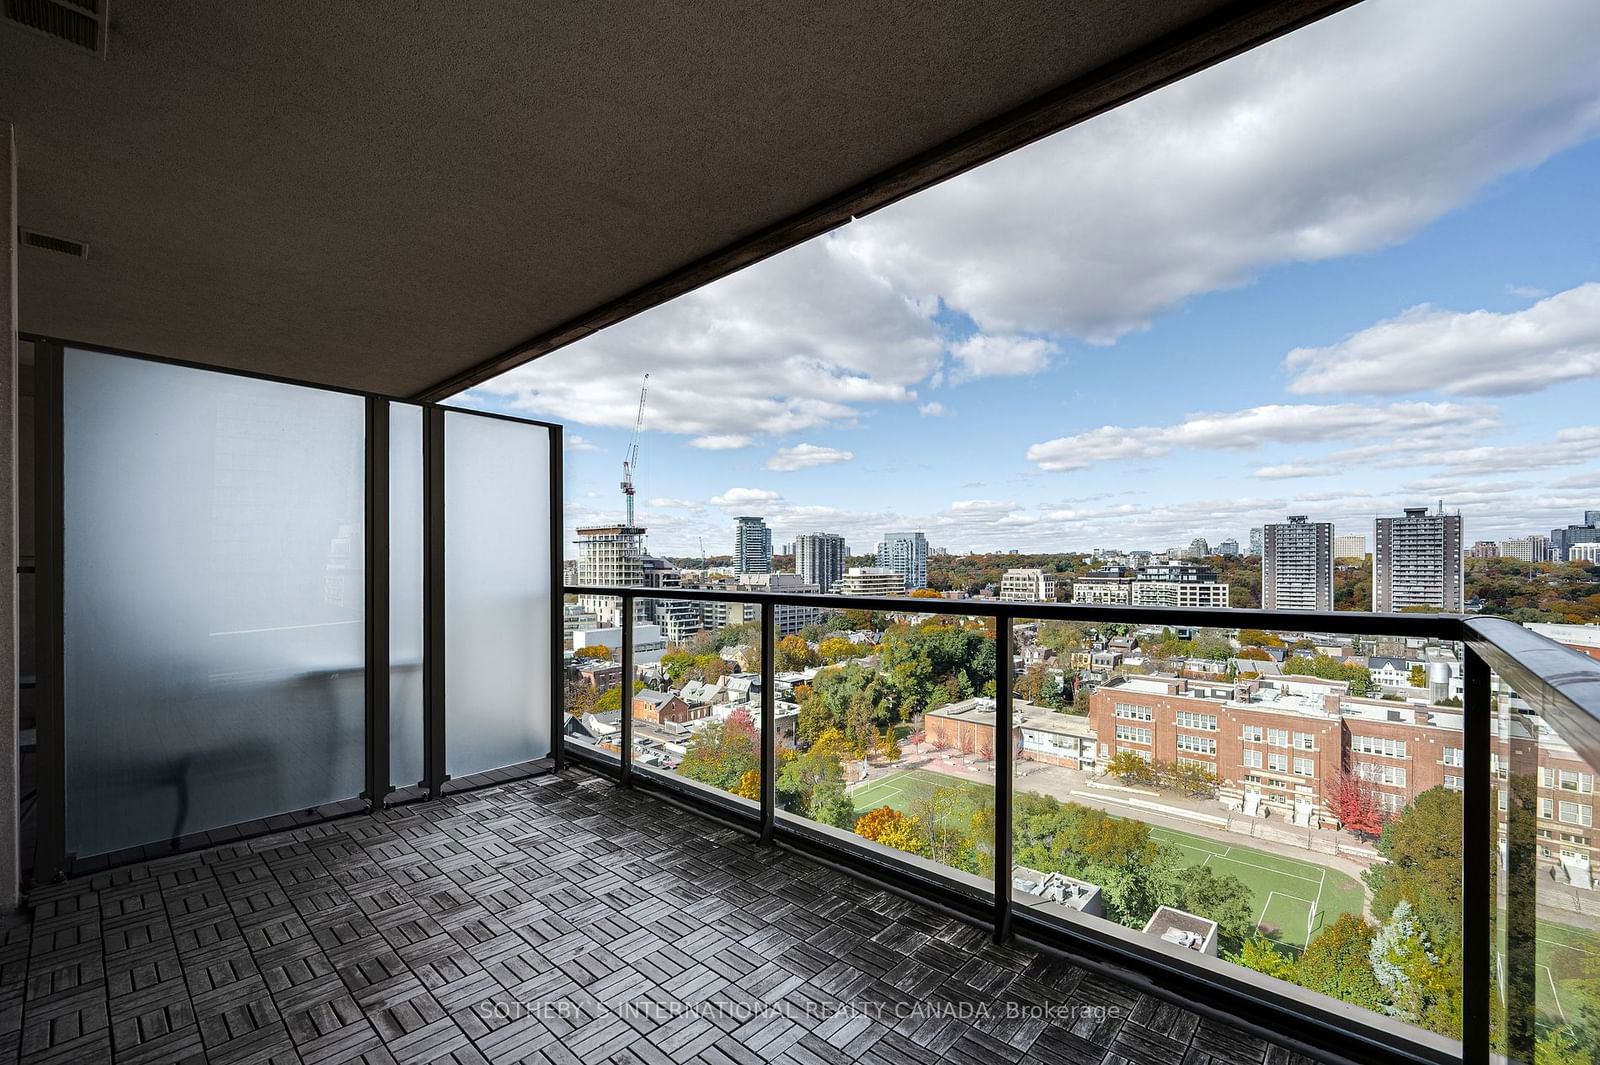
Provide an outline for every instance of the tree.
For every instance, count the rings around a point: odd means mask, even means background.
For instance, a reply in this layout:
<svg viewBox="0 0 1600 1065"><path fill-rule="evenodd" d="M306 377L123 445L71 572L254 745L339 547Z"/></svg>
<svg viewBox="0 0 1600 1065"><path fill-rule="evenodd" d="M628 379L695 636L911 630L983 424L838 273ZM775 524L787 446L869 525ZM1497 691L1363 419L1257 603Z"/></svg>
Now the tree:
<svg viewBox="0 0 1600 1065"><path fill-rule="evenodd" d="M775 650L774 670L781 672L794 672L803 670L820 664L821 659L808 643L799 635L791 634L778 641Z"/></svg>
<svg viewBox="0 0 1600 1065"><path fill-rule="evenodd" d="M1409 683L1411 687L1420 688L1427 686L1426 668L1418 663L1410 667L1409 674Z"/></svg>
<svg viewBox="0 0 1600 1065"><path fill-rule="evenodd" d="M810 749L789 759L779 772L776 787L779 801L785 810L813 820L846 828L852 827L856 820L855 807L844 791L841 757L846 753L847 745L845 738L835 728L824 729Z"/></svg>
<svg viewBox="0 0 1600 1065"><path fill-rule="evenodd" d="M753 801L759 801L761 797L760 790L761 781L759 770L748 770L743 773L733 791L734 795Z"/></svg>
<svg viewBox="0 0 1600 1065"><path fill-rule="evenodd" d="M1029 667L1014 682L1013 690L1015 697L1027 702L1045 705L1049 705L1048 694L1051 689L1058 689L1050 670L1042 661Z"/></svg>
<svg viewBox="0 0 1600 1065"><path fill-rule="evenodd" d="M1270 653L1257 646L1248 646L1241 649L1236 657L1242 660L1263 661L1272 661L1273 657Z"/></svg>
<svg viewBox="0 0 1600 1065"><path fill-rule="evenodd" d="M1080 686L1074 693L1072 703L1072 713L1082 716L1089 714L1091 693L1088 688Z"/></svg>
<svg viewBox="0 0 1600 1065"><path fill-rule="evenodd" d="M679 648L675 648L663 655L659 663L667 676L672 687L681 688L690 678L691 671L695 669L695 656Z"/></svg>
<svg viewBox="0 0 1600 1065"><path fill-rule="evenodd" d="M1280 980L1293 981L1295 972L1295 963L1259 932L1244 940L1239 951L1227 957L1229 961Z"/></svg>
<svg viewBox="0 0 1600 1065"><path fill-rule="evenodd" d="M1174 879L1176 907L1214 921L1218 924L1219 947L1224 950L1241 950L1257 924L1250 889L1233 874L1217 873L1206 865L1194 865L1178 871Z"/></svg>
<svg viewBox="0 0 1600 1065"><path fill-rule="evenodd" d="M857 656L860 652L858 646L847 638L835 636L824 639L818 644L817 653L824 662L831 664L846 660Z"/></svg>
<svg viewBox="0 0 1600 1065"><path fill-rule="evenodd" d="M1370 960L1371 947L1375 929L1358 915L1345 913L1311 940L1297 962L1295 978L1303 987L1373 1010L1381 1010L1387 1001L1384 990L1375 977Z"/></svg>
<svg viewBox="0 0 1600 1065"><path fill-rule="evenodd" d="M1384 1010L1391 1015L1420 1024L1442 1034L1460 1037L1461 1011L1459 970L1452 972L1449 960L1435 953L1430 937L1414 916L1409 901L1401 900L1373 938L1369 951L1369 960L1375 977L1390 999Z"/></svg>
<svg viewBox="0 0 1600 1065"><path fill-rule="evenodd" d="M573 653L574 662L599 661L610 661L613 657L613 652L610 647L598 644L578 648Z"/></svg>
<svg viewBox="0 0 1600 1065"><path fill-rule="evenodd" d="M1365 877L1373 890L1372 913L1382 920L1405 901L1435 940L1442 942L1458 934L1462 898L1460 842L1463 822L1463 801L1460 793L1437 787L1418 795L1400 814L1385 825L1376 847L1389 861L1368 871Z"/></svg>
<svg viewBox="0 0 1600 1065"><path fill-rule="evenodd" d="M596 713L601 713L622 709L622 688L620 684L609 688L598 696L594 708Z"/></svg>
<svg viewBox="0 0 1600 1065"><path fill-rule="evenodd" d="M1126 784L1149 784L1155 780L1155 772L1149 760L1131 751L1120 751L1108 761L1106 768L1107 773L1116 777Z"/></svg>
<svg viewBox="0 0 1600 1065"><path fill-rule="evenodd" d="M908 595L912 598L931 598L935 599L942 598L941 593L937 590L930 588L913 589Z"/></svg>
<svg viewBox="0 0 1600 1065"><path fill-rule="evenodd" d="M1215 795L1220 781L1217 774L1197 764L1180 762L1167 767L1166 780L1173 789L1191 797L1210 797Z"/></svg>
<svg viewBox="0 0 1600 1065"><path fill-rule="evenodd" d="M759 759L755 727L748 711L736 710L727 720L707 723L696 733L687 750L678 770L681 775L727 791L735 791L749 772L755 772L759 783Z"/></svg>
<svg viewBox="0 0 1600 1065"><path fill-rule="evenodd" d="M1289 674L1306 675L1333 680L1349 681L1351 694L1360 697L1366 696L1372 691L1373 685L1371 674L1367 667L1354 663L1349 663L1321 654L1308 655L1294 655L1285 659L1282 665L1283 672ZM1294 647L1309 649L1313 646L1307 641L1297 641Z"/></svg>
<svg viewBox="0 0 1600 1065"><path fill-rule="evenodd" d="M1246 628L1239 630L1237 638L1240 644L1247 647L1280 647L1284 646L1282 639L1275 635L1258 629Z"/></svg>
<svg viewBox="0 0 1600 1065"><path fill-rule="evenodd" d="M883 730L877 743L877 753L885 762L892 763L899 761L903 754L894 728Z"/></svg>
<svg viewBox="0 0 1600 1065"><path fill-rule="evenodd" d="M846 715L846 735L852 752L856 758L863 759L877 745L878 739L871 701L864 692L857 692L852 695Z"/></svg>
<svg viewBox="0 0 1600 1065"><path fill-rule="evenodd" d="M1351 771L1341 771L1335 779L1332 791L1332 809L1345 829L1365 838L1376 838L1382 831L1387 816L1380 804L1374 784Z"/></svg>
<svg viewBox="0 0 1600 1065"><path fill-rule="evenodd" d="M907 852L921 854L924 848L924 827L918 818L903 814L886 805L868 812L857 820L854 827L855 833L869 840Z"/></svg>

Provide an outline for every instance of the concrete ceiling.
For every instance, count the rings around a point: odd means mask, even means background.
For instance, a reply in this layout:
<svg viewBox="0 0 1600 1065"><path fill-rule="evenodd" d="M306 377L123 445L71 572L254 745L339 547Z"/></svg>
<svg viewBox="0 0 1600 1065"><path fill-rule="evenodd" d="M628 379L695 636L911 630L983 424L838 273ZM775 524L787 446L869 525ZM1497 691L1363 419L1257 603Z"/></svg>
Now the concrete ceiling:
<svg viewBox="0 0 1600 1065"><path fill-rule="evenodd" d="M661 3L436 4L166 3L113 0L106 59L0 21L0 114L16 123L22 226L90 244L88 261L25 247L20 253L20 322L28 333L398 396L453 390L957 171L1344 5L1336 0L1236 3L1213 0L1038 0L685 4Z"/></svg>

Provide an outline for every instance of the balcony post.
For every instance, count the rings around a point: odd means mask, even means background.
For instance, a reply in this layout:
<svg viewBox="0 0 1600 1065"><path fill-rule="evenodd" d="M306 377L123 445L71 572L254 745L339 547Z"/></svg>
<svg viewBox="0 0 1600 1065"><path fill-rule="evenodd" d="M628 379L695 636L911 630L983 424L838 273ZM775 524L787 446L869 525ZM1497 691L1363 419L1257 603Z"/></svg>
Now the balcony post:
<svg viewBox="0 0 1600 1065"><path fill-rule="evenodd" d="M549 522L551 581L551 749L554 771L559 772L566 767L565 748L567 715L564 703L566 685L563 630L564 626L564 447L563 430L559 425L549 429Z"/></svg>
<svg viewBox="0 0 1600 1065"><path fill-rule="evenodd" d="M1491 797L1495 784L1491 763L1493 714L1490 707L1490 671L1486 662L1469 645L1464 648L1464 770L1462 844L1462 904L1463 938L1462 986L1463 1000L1463 1065L1486 1065L1489 1059L1489 1021L1492 1004L1492 923L1496 878L1494 874L1496 825Z"/></svg>
<svg viewBox="0 0 1600 1065"><path fill-rule="evenodd" d="M995 779L994 808L994 938L997 943L1007 942L1011 936L1012 898L1012 807L1014 754L1012 720L1012 617L1002 610L995 618L995 701L996 713L993 746L993 762Z"/></svg>
<svg viewBox="0 0 1600 1065"><path fill-rule="evenodd" d="M370 810L380 810L392 788L390 776L390 730L389 579L390 545L389 524L390 414L388 401L370 396L366 401L366 479L364 531L365 601L365 673L366 752L365 795Z"/></svg>
<svg viewBox="0 0 1600 1065"><path fill-rule="evenodd" d="M619 754L619 784L631 784L632 774L634 673L634 595L630 592L624 592L621 597L621 612L620 623L622 628L621 671L620 685L621 693L621 708L620 725L621 747Z"/></svg>
<svg viewBox="0 0 1600 1065"><path fill-rule="evenodd" d="M446 780L445 629L445 475L444 454L445 438L444 409L427 406L424 410L424 712L424 784L431 800L440 798Z"/></svg>
<svg viewBox="0 0 1600 1065"><path fill-rule="evenodd" d="M760 668L761 690L759 743L760 749L760 842L767 844L772 842L776 800L775 654L776 634L775 614L777 608L774 604L768 603L761 606L761 635Z"/></svg>
<svg viewBox="0 0 1600 1065"><path fill-rule="evenodd" d="M63 875L68 864L65 840L64 644L63 371L61 346L50 343L36 343L34 374L35 519L35 618L37 674L35 779L37 792L34 881L45 884Z"/></svg>

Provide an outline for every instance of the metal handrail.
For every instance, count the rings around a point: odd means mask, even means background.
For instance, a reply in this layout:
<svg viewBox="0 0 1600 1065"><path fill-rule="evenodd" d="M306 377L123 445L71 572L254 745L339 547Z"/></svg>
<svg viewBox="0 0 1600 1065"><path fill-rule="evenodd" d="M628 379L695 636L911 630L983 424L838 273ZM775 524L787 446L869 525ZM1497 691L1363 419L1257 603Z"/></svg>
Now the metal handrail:
<svg viewBox="0 0 1600 1065"><path fill-rule="evenodd" d="M1522 699L1537 708L1539 714L1589 765L1600 768L1600 660L1594 659L1506 619L1494 617L1463 618L1463 640L1470 649L1481 656Z"/></svg>
<svg viewBox="0 0 1600 1065"><path fill-rule="evenodd" d="M664 599L813 607L824 609L994 617L1100 623L1228 628L1295 629L1299 631L1462 640L1462 615L1438 613L1379 613L1360 611L1294 611L1235 608L1168 607L1053 603L1001 600L866 596L780 592L573 584L564 586L565 594L656 600Z"/></svg>

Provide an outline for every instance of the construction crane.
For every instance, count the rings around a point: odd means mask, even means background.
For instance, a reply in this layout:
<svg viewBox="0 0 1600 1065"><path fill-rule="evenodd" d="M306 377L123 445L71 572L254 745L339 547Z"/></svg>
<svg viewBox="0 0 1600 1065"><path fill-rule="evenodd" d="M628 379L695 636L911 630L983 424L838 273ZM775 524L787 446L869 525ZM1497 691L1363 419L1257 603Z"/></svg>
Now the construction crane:
<svg viewBox="0 0 1600 1065"><path fill-rule="evenodd" d="M634 525L634 498L635 494L634 477L637 467L643 416L645 407L649 374L646 373L643 378L632 439L624 457L621 487L625 499L626 517L626 526L631 529Z"/></svg>

